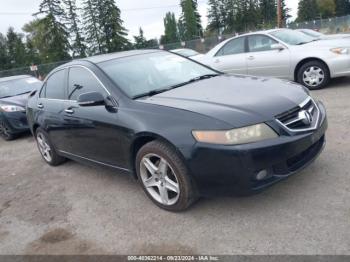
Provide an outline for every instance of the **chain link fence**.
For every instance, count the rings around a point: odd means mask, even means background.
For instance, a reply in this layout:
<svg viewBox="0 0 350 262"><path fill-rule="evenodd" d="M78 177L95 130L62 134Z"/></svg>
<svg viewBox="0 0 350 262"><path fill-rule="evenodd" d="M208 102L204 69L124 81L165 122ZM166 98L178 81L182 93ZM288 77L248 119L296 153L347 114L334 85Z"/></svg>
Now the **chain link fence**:
<svg viewBox="0 0 350 262"><path fill-rule="evenodd" d="M43 78L52 70L57 67L65 63L70 62L68 61L63 61L59 62L51 63L37 65L38 70L36 71L31 71L30 66L18 68L11 69L0 71L0 78L5 77L17 75L31 75L38 78L40 77Z"/></svg>
<svg viewBox="0 0 350 262"><path fill-rule="evenodd" d="M326 34L346 33L350 33L350 15L346 16L340 17L335 17L327 19L322 19L311 21L299 23L295 23L295 22L288 24L287 27L293 29L311 29L319 31Z"/></svg>
<svg viewBox="0 0 350 262"><path fill-rule="evenodd" d="M350 33L350 14L349 16L339 17L335 17L327 19L321 19L307 22L299 23L293 22L288 24L286 28L295 29L299 29L303 28L316 30L327 34L342 33ZM223 35L219 35L202 38L195 39L193 40L167 44L152 47L155 49L160 49L169 50L181 48L189 48L201 53L205 53L214 47L219 43L238 34L239 33L233 32L234 33ZM0 71L0 77L4 77L9 76L26 74L33 75L37 77L44 77L52 70L56 67L70 61L64 61L60 62L45 64L38 65L38 72L32 72L29 65L26 67L12 69Z"/></svg>

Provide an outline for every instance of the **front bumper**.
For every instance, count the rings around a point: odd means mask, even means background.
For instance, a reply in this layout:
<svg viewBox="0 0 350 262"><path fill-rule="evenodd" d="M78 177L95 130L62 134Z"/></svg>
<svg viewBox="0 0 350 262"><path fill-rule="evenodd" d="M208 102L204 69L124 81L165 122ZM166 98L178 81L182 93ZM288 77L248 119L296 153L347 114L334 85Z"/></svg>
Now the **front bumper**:
<svg viewBox="0 0 350 262"><path fill-rule="evenodd" d="M331 77L333 78L337 77L350 76L350 55L337 55L337 56L333 58L328 60L327 63L330 69Z"/></svg>
<svg viewBox="0 0 350 262"><path fill-rule="evenodd" d="M275 139L243 145L231 146L206 145L197 143L188 155L187 160L190 170L198 190L202 196L221 195L246 195L258 192L298 172L313 162L321 152L325 145L325 134L327 127L327 122L325 110L322 105L321 111L322 117L318 129L310 132L292 136L281 136ZM257 174L262 170L266 170L268 174L266 178L262 180L256 179Z"/></svg>
<svg viewBox="0 0 350 262"><path fill-rule="evenodd" d="M29 130L29 127L27 122L26 113L25 111L23 111L18 112L0 112L0 120L5 122L10 129L10 131L13 135L14 134L25 132Z"/></svg>

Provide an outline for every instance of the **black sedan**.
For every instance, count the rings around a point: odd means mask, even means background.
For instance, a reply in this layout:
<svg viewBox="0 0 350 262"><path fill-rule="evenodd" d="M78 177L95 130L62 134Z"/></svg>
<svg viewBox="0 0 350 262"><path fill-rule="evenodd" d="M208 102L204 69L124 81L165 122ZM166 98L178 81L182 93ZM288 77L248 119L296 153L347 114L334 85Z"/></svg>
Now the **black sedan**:
<svg viewBox="0 0 350 262"><path fill-rule="evenodd" d="M104 166L128 173L138 179L145 192L154 203L165 209L175 211L184 210L200 196L224 194L248 194L259 191L303 169L315 159L324 147L327 124L325 108L322 103L311 98L307 90L299 85L275 79L226 75L183 57L165 51L149 50L145 51L131 51L92 57L71 62L57 68L48 75L41 90L31 96L28 103L27 117L41 154L47 163L54 166L63 163L66 158Z"/></svg>
<svg viewBox="0 0 350 262"><path fill-rule="evenodd" d="M25 109L28 98L30 92L41 87L42 82L33 77L25 75L17 76L10 77L0 78L0 135L3 139L8 140L12 140L20 134L24 132L29 131L29 129L25 112L27 111Z"/></svg>

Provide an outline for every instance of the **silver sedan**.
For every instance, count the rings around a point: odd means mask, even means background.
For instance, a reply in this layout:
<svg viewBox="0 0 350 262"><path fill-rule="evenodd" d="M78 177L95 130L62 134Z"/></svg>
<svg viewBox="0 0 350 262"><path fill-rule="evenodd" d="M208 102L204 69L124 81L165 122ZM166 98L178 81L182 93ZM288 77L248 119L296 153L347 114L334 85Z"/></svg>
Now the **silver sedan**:
<svg viewBox="0 0 350 262"><path fill-rule="evenodd" d="M298 82L310 89L319 89L325 87L329 82L331 78L346 76L350 76L350 40L345 39L327 40L318 40L300 32L287 29L276 29L242 35L226 40L215 47L202 57L197 58L198 61L208 65L216 69L227 73L242 74L283 78Z"/></svg>

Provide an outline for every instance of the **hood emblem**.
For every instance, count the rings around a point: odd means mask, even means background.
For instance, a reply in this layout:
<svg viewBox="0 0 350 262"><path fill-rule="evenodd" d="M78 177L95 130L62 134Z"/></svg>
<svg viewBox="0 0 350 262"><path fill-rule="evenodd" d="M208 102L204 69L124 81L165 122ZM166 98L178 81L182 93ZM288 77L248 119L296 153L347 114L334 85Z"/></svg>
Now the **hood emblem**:
<svg viewBox="0 0 350 262"><path fill-rule="evenodd" d="M298 117L305 125L311 125L313 118L311 114L307 111L305 110L303 110L299 112Z"/></svg>

